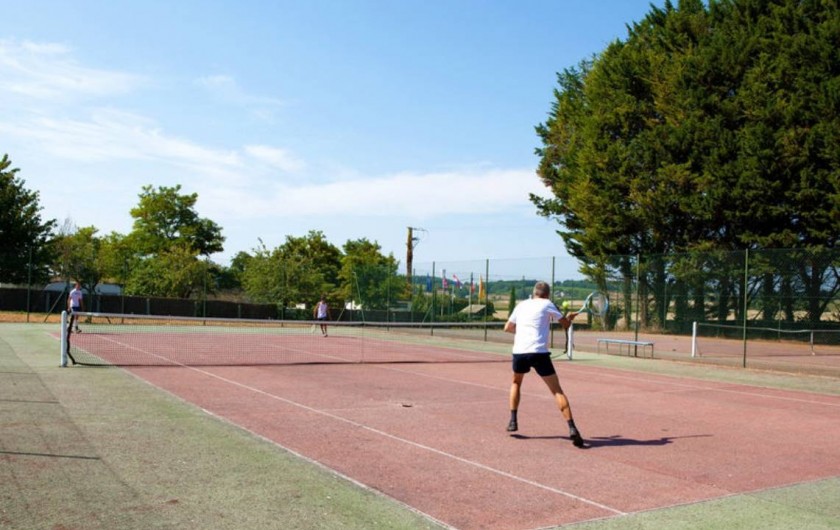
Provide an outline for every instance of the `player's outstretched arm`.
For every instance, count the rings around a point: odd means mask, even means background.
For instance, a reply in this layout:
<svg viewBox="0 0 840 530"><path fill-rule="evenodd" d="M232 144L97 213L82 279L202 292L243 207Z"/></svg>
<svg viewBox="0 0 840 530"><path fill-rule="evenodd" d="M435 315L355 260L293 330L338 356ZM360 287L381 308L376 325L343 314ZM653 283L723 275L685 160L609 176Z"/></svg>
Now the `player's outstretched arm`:
<svg viewBox="0 0 840 530"><path fill-rule="evenodd" d="M559 323L562 325L564 329L568 329L571 325L574 318L580 313L576 312L571 312L566 314L560 319L559 318Z"/></svg>

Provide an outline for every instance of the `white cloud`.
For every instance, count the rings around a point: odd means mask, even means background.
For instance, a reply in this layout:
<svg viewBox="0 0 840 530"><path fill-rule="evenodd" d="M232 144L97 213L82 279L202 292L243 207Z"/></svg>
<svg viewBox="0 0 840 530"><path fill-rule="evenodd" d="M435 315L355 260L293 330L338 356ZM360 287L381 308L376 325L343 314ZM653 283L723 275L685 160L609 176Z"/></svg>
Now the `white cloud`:
<svg viewBox="0 0 840 530"><path fill-rule="evenodd" d="M421 174L405 173L375 178L350 180L321 184L296 186L283 183L275 184L269 189L214 189L206 199L227 216L244 217L354 216L361 217L407 216L421 219L450 214L503 214L528 204L528 192L541 193L541 185L532 170L512 170L493 169L473 172L464 171Z"/></svg>
<svg viewBox="0 0 840 530"><path fill-rule="evenodd" d="M186 188L199 193L202 203L215 215L244 218L337 215L363 217L406 215L422 219L438 215L503 213L527 203L527 192L540 193L544 190L531 169L502 169L484 168L425 173L403 173L373 177L356 174L343 176L338 180L314 183L303 171L317 172L286 149L265 145L249 145L236 149L215 149L190 140L169 135L158 127L154 121L139 115L113 109L99 109L87 121L40 117L12 125L0 123L0 133L14 135L40 147L45 152L60 158L83 164L97 163L112 165L129 161L143 162L154 168L156 181L179 180Z"/></svg>
<svg viewBox="0 0 840 530"><path fill-rule="evenodd" d="M195 84L203 88L214 97L223 102L246 109L250 114L264 121L270 121L279 109L285 106L285 102L277 98L253 95L244 90L235 79L228 75L210 75L196 79Z"/></svg>
<svg viewBox="0 0 840 530"><path fill-rule="evenodd" d="M2 39L0 43L0 91L37 100L52 100L76 97L98 97L129 92L143 82L143 78L134 74L91 68L79 65L71 56L71 49L59 43L39 43Z"/></svg>
<svg viewBox="0 0 840 530"><path fill-rule="evenodd" d="M76 120L39 116L11 125L0 124L0 131L41 144L42 150L62 158L82 162L147 160L195 168L206 172L236 169L241 163L239 155L235 152L210 149L188 140L167 135L155 126L153 121L139 115L112 109L99 109L87 120Z"/></svg>
<svg viewBox="0 0 840 530"><path fill-rule="evenodd" d="M287 172L292 173L298 172L305 168L305 163L296 157L288 150L262 145L249 145L244 148L245 152L256 160L274 168Z"/></svg>

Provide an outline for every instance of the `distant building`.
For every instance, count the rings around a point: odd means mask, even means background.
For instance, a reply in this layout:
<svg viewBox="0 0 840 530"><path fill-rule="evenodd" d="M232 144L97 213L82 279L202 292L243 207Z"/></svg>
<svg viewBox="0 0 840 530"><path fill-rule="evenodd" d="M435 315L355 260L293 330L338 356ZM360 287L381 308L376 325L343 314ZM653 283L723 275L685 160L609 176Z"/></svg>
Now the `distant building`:
<svg viewBox="0 0 840 530"><path fill-rule="evenodd" d="M488 304L473 304L469 305L460 311L460 313L468 314L472 318L482 318L486 316L488 311Z"/></svg>

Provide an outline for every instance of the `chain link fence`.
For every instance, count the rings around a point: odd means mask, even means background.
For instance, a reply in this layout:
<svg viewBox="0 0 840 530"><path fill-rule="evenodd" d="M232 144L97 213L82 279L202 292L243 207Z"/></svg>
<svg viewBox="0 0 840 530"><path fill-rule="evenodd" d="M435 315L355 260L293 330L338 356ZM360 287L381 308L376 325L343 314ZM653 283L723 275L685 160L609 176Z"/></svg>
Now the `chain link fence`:
<svg viewBox="0 0 840 530"><path fill-rule="evenodd" d="M512 304L529 297L535 280L552 284L554 303L572 310L579 308L587 294L595 290L607 292L611 306L604 322L575 320L579 347L597 351L597 337L618 336L631 340L655 337L658 344L666 344L664 337L682 337L689 341L683 345L657 349L657 356L714 358L711 339L738 341L741 365L746 365L746 351L757 357L758 348L747 347L773 340L792 344L808 341L812 357L840 356L840 249L777 249L723 252L719 251L637 256L614 256L582 265L569 256L508 259L415 262L410 272L390 266L356 266L349 285L343 286L344 300L334 300L333 318L348 321L442 323L506 320ZM198 280L189 299L126 295L119 285L115 295L97 289L85 299L90 311L236 318L311 319L311 308L304 304L252 303L242 295L219 299L224 290L210 276ZM69 279L48 284L33 282L21 284L20 278L38 277L27 272L15 274L15 283L0 277L0 310L42 314L58 313L66 306Z"/></svg>

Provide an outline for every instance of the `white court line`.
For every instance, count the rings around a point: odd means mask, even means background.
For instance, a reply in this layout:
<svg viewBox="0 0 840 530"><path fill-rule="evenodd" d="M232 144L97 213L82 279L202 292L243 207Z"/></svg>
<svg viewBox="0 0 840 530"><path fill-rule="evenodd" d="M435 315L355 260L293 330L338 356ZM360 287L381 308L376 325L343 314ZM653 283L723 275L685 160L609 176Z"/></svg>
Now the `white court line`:
<svg viewBox="0 0 840 530"><path fill-rule="evenodd" d="M524 478L429 446L403 438L334 414L299 403L294 401L224 377L199 368L189 366L178 363L174 363L182 367L219 380L232 385L299 408L317 414L330 418L399 442L417 448L442 456L479 469L560 495L564 496L618 515L626 515L626 512L617 509L577 495ZM159 356L146 352L139 348L128 346L132 349L155 356Z"/></svg>

